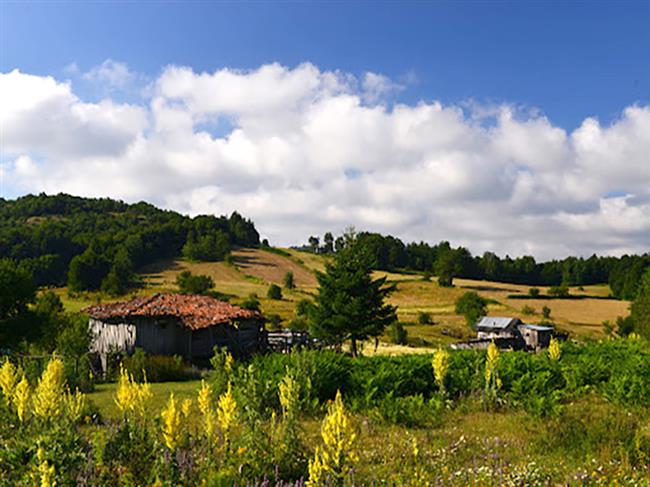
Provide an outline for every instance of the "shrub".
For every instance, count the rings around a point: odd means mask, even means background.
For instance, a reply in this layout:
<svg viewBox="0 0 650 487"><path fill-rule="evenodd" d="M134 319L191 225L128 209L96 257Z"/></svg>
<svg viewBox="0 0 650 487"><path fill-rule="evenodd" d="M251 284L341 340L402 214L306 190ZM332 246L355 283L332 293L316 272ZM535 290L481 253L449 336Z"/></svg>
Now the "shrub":
<svg viewBox="0 0 650 487"><path fill-rule="evenodd" d="M542 315L544 319L550 319L551 313L551 309L547 306L545 305L542 309Z"/></svg>
<svg viewBox="0 0 650 487"><path fill-rule="evenodd" d="M537 298L540 296L540 292L539 288L535 287L533 287L529 289L529 293L528 293L531 298Z"/></svg>
<svg viewBox="0 0 650 487"><path fill-rule="evenodd" d="M570 296L569 295L569 288L565 285L562 285L558 286L551 286L549 289L548 294L551 296L561 298Z"/></svg>
<svg viewBox="0 0 650 487"><path fill-rule="evenodd" d="M267 297L270 299L277 300L282 300L283 296L282 295L282 289L276 284L271 284L268 289L267 293Z"/></svg>
<svg viewBox="0 0 650 487"><path fill-rule="evenodd" d="M404 327L401 322L397 321L390 325L389 331L391 340L394 344L405 345L408 343L408 332Z"/></svg>
<svg viewBox="0 0 650 487"><path fill-rule="evenodd" d="M204 294L214 287L214 281L210 276L204 275L194 275L189 271L183 271L177 276L175 281L180 293L185 294Z"/></svg>
<svg viewBox="0 0 650 487"><path fill-rule="evenodd" d="M530 306L526 305L521 309L521 312L525 315L534 315L536 311L535 310L535 309Z"/></svg>
<svg viewBox="0 0 650 487"><path fill-rule="evenodd" d="M465 292L462 296L458 298L455 304L455 312L464 316L469 327L473 329L480 318L486 315L487 311L487 301L475 292L471 291L472 292Z"/></svg>
<svg viewBox="0 0 650 487"><path fill-rule="evenodd" d="M422 394L399 397L387 396L379 401L376 410L379 416L384 420L392 424L403 425L407 427L424 427L433 425L439 421L444 402L438 398L433 398L426 400Z"/></svg>
<svg viewBox="0 0 650 487"><path fill-rule="evenodd" d="M259 311L260 309L260 302L256 294L252 293L243 301L240 305L242 308L254 311Z"/></svg>
<svg viewBox="0 0 650 487"><path fill-rule="evenodd" d="M432 323L431 314L428 312L419 312L418 315L418 323L421 324L430 324Z"/></svg>
<svg viewBox="0 0 650 487"><path fill-rule="evenodd" d="M133 355L124 359L123 363L125 368L133 377L137 382L142 382L146 374L147 381L152 382L180 381L196 379L200 375L198 371L194 369L189 365L184 363L181 357L177 356L152 355L146 354L141 348L137 348Z"/></svg>
<svg viewBox="0 0 650 487"><path fill-rule="evenodd" d="M294 275L292 271L288 271L284 276L283 280L284 286L287 289L293 289L295 288Z"/></svg>
<svg viewBox="0 0 650 487"><path fill-rule="evenodd" d="M277 330L281 329L282 319L279 314L270 314L265 317L267 317L267 321L271 330Z"/></svg>

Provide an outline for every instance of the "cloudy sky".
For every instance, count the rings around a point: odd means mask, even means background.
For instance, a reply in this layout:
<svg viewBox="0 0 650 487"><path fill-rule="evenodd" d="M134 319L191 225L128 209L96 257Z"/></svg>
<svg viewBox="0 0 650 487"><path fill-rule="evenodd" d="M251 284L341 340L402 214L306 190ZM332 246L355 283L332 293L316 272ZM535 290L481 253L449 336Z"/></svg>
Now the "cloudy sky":
<svg viewBox="0 0 650 487"><path fill-rule="evenodd" d="M0 192L5 199L40 191L147 201L185 213L230 213L233 209L253 219L262 235L282 245L303 243L310 234L336 233L349 226L396 235L405 240L449 241L469 247L476 254L490 249L502 255L531 254L541 259L570 255L638 253L650 251L650 22L649 3L544 5L522 8L510 3L440 3L397 8L395 4L283 4L139 3L4 3L0 3Z"/></svg>

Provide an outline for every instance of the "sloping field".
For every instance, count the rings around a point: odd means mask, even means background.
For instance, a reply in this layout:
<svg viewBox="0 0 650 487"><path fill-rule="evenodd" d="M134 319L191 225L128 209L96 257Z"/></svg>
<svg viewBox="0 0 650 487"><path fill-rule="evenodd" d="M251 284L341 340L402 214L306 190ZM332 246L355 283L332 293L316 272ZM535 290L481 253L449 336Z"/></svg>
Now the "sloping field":
<svg viewBox="0 0 650 487"><path fill-rule="evenodd" d="M616 317L628 315L629 302L610 299L513 299L508 296L516 294L527 295L531 286L455 278L453 288L440 288L434 278L427 282L418 274L376 271L374 277L386 277L388 282L396 286L396 291L390 295L389 302L398 307L398 318L406 326L411 346L426 347L465 339L474 336L462 317L454 312L455 300L466 291L475 291L489 300L489 315L517 316L528 322L536 323L542 320L542 308L547 305L551 310L551 318L561 330L568 331L574 337L597 337L603 335L602 324L604 320L615 321ZM131 294L148 294L155 292L176 290L175 280L180 272L188 270L195 274L209 275L215 281L215 290L232 296L231 301L237 305L252 294L257 294L263 313L270 315L279 314L284 327L293 319L297 301L313 296L317 289L315 270L323 271L328 257L290 249L280 249L288 255L260 249L241 249L233 252L233 263L188 262L182 259L162 261L141 270L141 276L144 286ZM116 300L96 293L89 293L70 298L64 288L56 290L63 300L67 310L76 311L99 300L106 301ZM283 300L272 300L265 297L270 283L282 285L284 277L288 271L294 272L295 290L283 290ZM607 285L571 288L571 294L606 297L611 293ZM419 313L430 313L432 324L418 324ZM544 295L549 289L540 286L540 290ZM387 333L383 340L390 340ZM522 311L529 307L527 315Z"/></svg>

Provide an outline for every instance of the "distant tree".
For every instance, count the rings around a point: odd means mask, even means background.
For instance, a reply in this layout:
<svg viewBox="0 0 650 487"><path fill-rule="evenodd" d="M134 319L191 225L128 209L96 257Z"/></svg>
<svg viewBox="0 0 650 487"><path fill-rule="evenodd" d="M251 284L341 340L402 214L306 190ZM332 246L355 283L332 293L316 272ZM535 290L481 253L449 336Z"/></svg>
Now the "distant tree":
<svg viewBox="0 0 650 487"><path fill-rule="evenodd" d="M271 284L268 289L267 294L268 299L280 300L283 298L282 293L282 289L276 284Z"/></svg>
<svg viewBox="0 0 650 487"><path fill-rule="evenodd" d="M408 345L408 333L402 323L398 321L394 321L390 326L390 336L391 340L394 344L403 345Z"/></svg>
<svg viewBox="0 0 650 487"><path fill-rule="evenodd" d="M325 272L317 274L319 288L315 300L311 318L311 330L314 336L330 342L339 344L350 339L352 356L358 355L357 341L378 337L388 325L396 321L396 308L384 302L394 286L385 286L386 277L373 280L371 276L371 269L363 253L356 250L354 237L350 236L350 243L337 254L333 261L327 263Z"/></svg>
<svg viewBox="0 0 650 487"><path fill-rule="evenodd" d="M438 284L443 287L453 287L453 278L457 276L462 270L462 264L460 258L461 257L459 252L450 248L446 248L441 251L438 256L435 263L435 272L438 277Z"/></svg>
<svg viewBox="0 0 650 487"><path fill-rule="evenodd" d="M419 312L418 315L418 323L421 324L430 324L432 323L431 314L428 312Z"/></svg>
<svg viewBox="0 0 650 487"><path fill-rule="evenodd" d="M251 310L254 311L260 311L260 302L256 294L252 293L242 302L240 306L245 309Z"/></svg>
<svg viewBox="0 0 650 487"><path fill-rule="evenodd" d="M192 260L203 261L223 261L230 251L230 245L228 236L224 231L217 230L208 234L197 236L194 231L189 232L186 243L183 247L182 252L185 257Z"/></svg>
<svg viewBox="0 0 650 487"><path fill-rule="evenodd" d="M538 298L540 294L540 289L536 287L531 287L529 290L529 296L533 298Z"/></svg>
<svg viewBox="0 0 650 487"><path fill-rule="evenodd" d="M134 274L132 261L126 249L124 248L120 248L115 255L111 269L102 282L101 289L105 292L112 295L122 295L126 293Z"/></svg>
<svg viewBox="0 0 650 487"><path fill-rule="evenodd" d="M261 245L263 248L267 248L269 247L269 243L268 239L264 238L261 243Z"/></svg>
<svg viewBox="0 0 650 487"><path fill-rule="evenodd" d="M319 238L315 236L310 236L308 240L309 244L311 248L314 253L317 253L319 248Z"/></svg>
<svg viewBox="0 0 650 487"><path fill-rule="evenodd" d="M36 290L30 274L10 259L0 259L0 343L6 343L20 340L27 333L26 326L30 324L28 317L29 313L28 306L34 301Z"/></svg>
<svg viewBox="0 0 650 487"><path fill-rule="evenodd" d="M326 253L332 253L334 250L334 238L331 232L326 232L323 238L324 245L323 246L323 251Z"/></svg>
<svg viewBox="0 0 650 487"><path fill-rule="evenodd" d="M292 271L287 271L285 275L283 280L284 284L285 289L293 289L295 288L294 275Z"/></svg>
<svg viewBox="0 0 650 487"><path fill-rule="evenodd" d="M110 264L103 256L99 254L94 245L90 245L82 254L76 256L71 260L68 273L68 288L72 291L98 290L104 278L110 270Z"/></svg>
<svg viewBox="0 0 650 487"><path fill-rule="evenodd" d="M635 324L633 316L628 315L627 317L623 317L619 316L616 320L616 331L617 335L622 337L626 337L635 331Z"/></svg>
<svg viewBox="0 0 650 487"><path fill-rule="evenodd" d="M551 286L549 289L548 294L552 296L560 298L567 297L569 296L569 289L565 284L558 286Z"/></svg>
<svg viewBox="0 0 650 487"><path fill-rule="evenodd" d="M462 296L458 298L455 304L455 312L464 316L467 324L470 328L475 329L475 326L479 319L487 314L487 301L475 292L465 292Z"/></svg>
<svg viewBox="0 0 650 487"><path fill-rule="evenodd" d="M177 276L175 281L180 293L185 294L207 294L214 286L214 281L210 276L204 275L194 275L189 271L183 271Z"/></svg>
<svg viewBox="0 0 650 487"><path fill-rule="evenodd" d="M551 310L549 307L545 305L542 309L542 314L543 318L547 320L550 319L551 314Z"/></svg>
<svg viewBox="0 0 650 487"><path fill-rule="evenodd" d="M631 319L636 333L650 340L650 267L644 273L638 288L636 297L631 306Z"/></svg>
<svg viewBox="0 0 650 487"><path fill-rule="evenodd" d="M82 316L66 316L66 325L62 329L56 340L56 350L65 356L75 359L79 359L88 353L91 341L91 335L88 326L87 320Z"/></svg>
<svg viewBox="0 0 650 487"><path fill-rule="evenodd" d="M334 248L335 248L335 252L340 252L345 246L345 241L343 237L341 236L340 236L335 239Z"/></svg>

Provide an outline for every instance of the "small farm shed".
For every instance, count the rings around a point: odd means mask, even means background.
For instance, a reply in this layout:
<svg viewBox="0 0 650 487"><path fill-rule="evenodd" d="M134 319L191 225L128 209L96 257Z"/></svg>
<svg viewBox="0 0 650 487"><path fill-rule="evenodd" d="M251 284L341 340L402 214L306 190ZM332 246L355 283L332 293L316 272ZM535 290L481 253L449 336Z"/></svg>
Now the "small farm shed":
<svg viewBox="0 0 650 487"><path fill-rule="evenodd" d="M477 335L477 339L485 339L492 340L500 338L509 338L517 336L518 332L518 326L521 325L521 321L517 318L509 317L487 317L487 316L480 319L476 325Z"/></svg>
<svg viewBox="0 0 650 487"><path fill-rule="evenodd" d="M554 328L549 326L527 324L523 324L518 327L527 349L538 351L542 349L547 348L550 344L551 337L553 336Z"/></svg>
<svg viewBox="0 0 650 487"><path fill-rule="evenodd" d="M215 346L228 348L234 355L247 355L265 347L264 319L259 312L248 310L207 296L174 294L155 294L126 301L91 306L83 310L90 315L89 326L92 337L91 352L98 353L105 369L107 353L115 351L131 354L138 347L151 354L168 355L179 355L188 360L211 358Z"/></svg>

